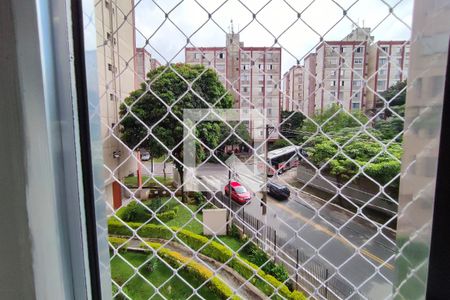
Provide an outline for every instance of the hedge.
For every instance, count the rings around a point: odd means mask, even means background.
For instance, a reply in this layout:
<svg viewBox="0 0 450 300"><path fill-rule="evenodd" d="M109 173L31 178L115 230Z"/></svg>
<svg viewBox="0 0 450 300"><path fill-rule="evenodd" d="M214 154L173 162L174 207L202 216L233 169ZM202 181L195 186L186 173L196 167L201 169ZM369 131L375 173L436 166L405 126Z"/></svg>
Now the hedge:
<svg viewBox="0 0 450 300"><path fill-rule="evenodd" d="M152 212L143 206L148 207L154 211L159 208L151 207L145 204L139 204L136 202L132 202L127 205L121 208L116 212L116 216L126 222L145 222L152 218ZM163 206L156 215L159 220L163 222L167 222L175 218L178 211L178 207L175 207L169 210L167 206ZM157 222L157 220L153 218L152 222ZM160 200L157 204L162 205Z"/></svg>
<svg viewBox="0 0 450 300"><path fill-rule="evenodd" d="M306 299L302 293L298 292L291 292L286 285L270 275L259 269L259 267L236 255L233 258L233 251L218 242L210 241L207 237L193 233L193 232L175 227L168 228L161 225L148 224L143 226L138 230L137 234L142 237L147 238L159 238L169 240L175 237L171 231L178 231L177 237L195 251L203 247L199 252L222 263L228 262L229 266L246 279L250 279L253 275L258 274L251 279L251 282L266 295L271 296L274 292L276 288L282 296L288 299ZM131 235L130 230L124 225L113 219L109 219L108 224L109 234L122 235ZM126 223L134 229L138 228L143 224L139 223Z"/></svg>
<svg viewBox="0 0 450 300"><path fill-rule="evenodd" d="M122 245L124 245L119 249L122 250L126 250L128 248L128 244L127 239L116 237L108 237L108 241L116 248Z"/></svg>
<svg viewBox="0 0 450 300"><path fill-rule="evenodd" d="M204 266L196 262L192 261L192 259L181 255L180 253L166 249L167 248L161 248L162 245L158 243L145 243L148 245L156 250L157 250L159 256L163 259L170 265L175 268L183 267L181 268L186 271L190 274L201 281L210 280L205 284L211 291L221 299L232 299L236 300L241 298L234 294L233 293L232 289L220 279L210 270Z"/></svg>

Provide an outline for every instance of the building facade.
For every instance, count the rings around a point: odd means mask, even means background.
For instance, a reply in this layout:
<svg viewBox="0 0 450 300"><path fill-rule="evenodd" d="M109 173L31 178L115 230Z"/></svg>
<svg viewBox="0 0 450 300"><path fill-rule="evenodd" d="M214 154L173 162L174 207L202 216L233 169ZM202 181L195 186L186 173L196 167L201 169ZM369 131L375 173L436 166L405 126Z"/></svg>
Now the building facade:
<svg viewBox="0 0 450 300"><path fill-rule="evenodd" d="M369 71L370 77L368 83L369 87L367 100L367 108L368 110L377 108L377 99L379 94L387 90L390 86L394 85L398 82L407 79L409 64L410 46L409 41L379 41L370 46L369 65Z"/></svg>
<svg viewBox="0 0 450 300"><path fill-rule="evenodd" d="M303 113L309 116L313 116L315 111L315 106L316 84L316 53L311 53L305 57L304 62L304 88L303 86L304 97L303 95L304 102Z"/></svg>
<svg viewBox="0 0 450 300"><path fill-rule="evenodd" d="M135 65L136 70L135 77L135 86L136 88L140 88L140 84L145 81L147 77L147 73L152 70L162 65L154 58L152 58L151 54L144 48L136 48Z"/></svg>
<svg viewBox="0 0 450 300"><path fill-rule="evenodd" d="M367 41L328 41L320 44L316 49L317 56L316 71L316 85L318 85L318 89L315 95L315 110L322 111L334 103L338 103L348 110L357 109L364 109L365 105L365 79L367 75L367 62L368 56L367 45Z"/></svg>
<svg viewBox="0 0 450 300"><path fill-rule="evenodd" d="M304 58L303 73L303 92L302 103L297 109L309 116L322 112L334 103L342 105L345 109L350 111L355 110L372 111L377 108L378 95L394 84L407 78L409 63L409 41L382 41L374 42L374 37L370 35L371 28L356 28L341 41L325 41L319 44L315 53L311 53ZM283 105L287 108L287 100L291 94L292 84L289 73L292 69L283 76L284 90Z"/></svg>
<svg viewBox="0 0 450 300"><path fill-rule="evenodd" d="M98 75L99 102L100 104L99 111L101 118L101 136L103 140L103 157L104 163L106 200L116 207L117 194L117 189L114 193L113 183L136 171L136 163L129 159L125 163L123 159L130 155L130 151L118 141L119 133L118 123L119 119L119 107L122 102L135 88L135 38L133 1L99 1L96 5L96 31L97 47L96 56ZM122 22L126 13L132 12L126 16L129 22Z"/></svg>
<svg viewBox="0 0 450 300"><path fill-rule="evenodd" d="M299 65L295 65L288 70L283 76L282 109L284 111L305 111L304 102L304 67Z"/></svg>
<svg viewBox="0 0 450 300"><path fill-rule="evenodd" d="M234 107L243 109L244 113L250 109L258 109L267 121L269 125L278 126L280 119L281 93L281 47L245 47L243 42L240 41L239 34L233 33L226 34L226 40L225 47L191 47L185 48L185 62L191 64L201 64L214 69L219 75L220 79L227 89L233 96L235 100ZM251 120L248 125L253 140L263 140L265 135L265 130ZM276 134L272 134L271 139L277 138Z"/></svg>

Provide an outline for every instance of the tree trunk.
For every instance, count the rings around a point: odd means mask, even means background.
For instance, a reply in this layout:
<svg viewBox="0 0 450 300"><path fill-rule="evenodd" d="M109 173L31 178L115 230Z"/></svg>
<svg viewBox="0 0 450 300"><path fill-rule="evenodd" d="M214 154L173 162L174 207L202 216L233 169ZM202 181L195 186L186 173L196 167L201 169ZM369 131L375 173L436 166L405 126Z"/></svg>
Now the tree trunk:
<svg viewBox="0 0 450 300"><path fill-rule="evenodd" d="M184 191L184 170L183 165L177 162L173 162L175 163L175 166L179 174L181 190L182 200L183 203L186 203L187 201Z"/></svg>

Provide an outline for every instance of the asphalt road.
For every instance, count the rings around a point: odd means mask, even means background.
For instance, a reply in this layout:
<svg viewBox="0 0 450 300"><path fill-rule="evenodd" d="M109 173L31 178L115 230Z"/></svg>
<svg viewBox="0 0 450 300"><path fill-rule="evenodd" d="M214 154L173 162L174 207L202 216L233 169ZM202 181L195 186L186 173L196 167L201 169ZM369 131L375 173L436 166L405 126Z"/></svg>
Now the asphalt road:
<svg viewBox="0 0 450 300"><path fill-rule="evenodd" d="M349 288L357 291L370 299L383 299L390 294L395 273L394 267L395 239L393 232L388 230L379 231L374 223L353 214L339 207L329 204L324 205L324 201L312 195L302 192L291 186L291 198L285 201L278 201L269 196L267 215L263 217L261 206L261 193L257 191L259 183L257 179L251 180L236 173L238 180L243 181L248 188L256 193L254 199L244 207L246 213L251 215L268 224L277 231L278 245L283 249L298 249L309 257L314 257L314 261L326 267L329 271L329 277L335 276L338 283L343 283L329 289L337 288L344 293ZM227 182L228 174L226 167L215 164L207 164L198 169L197 176L212 190L221 191ZM276 181L288 182L295 179L295 171L291 170L282 175L277 179L270 179ZM236 205L232 205L233 210L242 209ZM280 245L281 240L284 244Z"/></svg>

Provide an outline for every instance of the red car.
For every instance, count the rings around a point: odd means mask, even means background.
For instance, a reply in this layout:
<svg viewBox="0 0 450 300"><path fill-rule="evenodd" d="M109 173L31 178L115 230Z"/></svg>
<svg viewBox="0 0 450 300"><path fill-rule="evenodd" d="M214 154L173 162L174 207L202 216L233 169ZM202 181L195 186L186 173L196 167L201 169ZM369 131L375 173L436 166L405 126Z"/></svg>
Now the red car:
<svg viewBox="0 0 450 300"><path fill-rule="evenodd" d="M237 203L241 204L245 204L251 200L251 193L247 191L247 189L238 182L234 181L230 181L231 191L231 199ZM229 196L229 190L228 192L229 187L227 184L224 189L225 193L225 195Z"/></svg>

